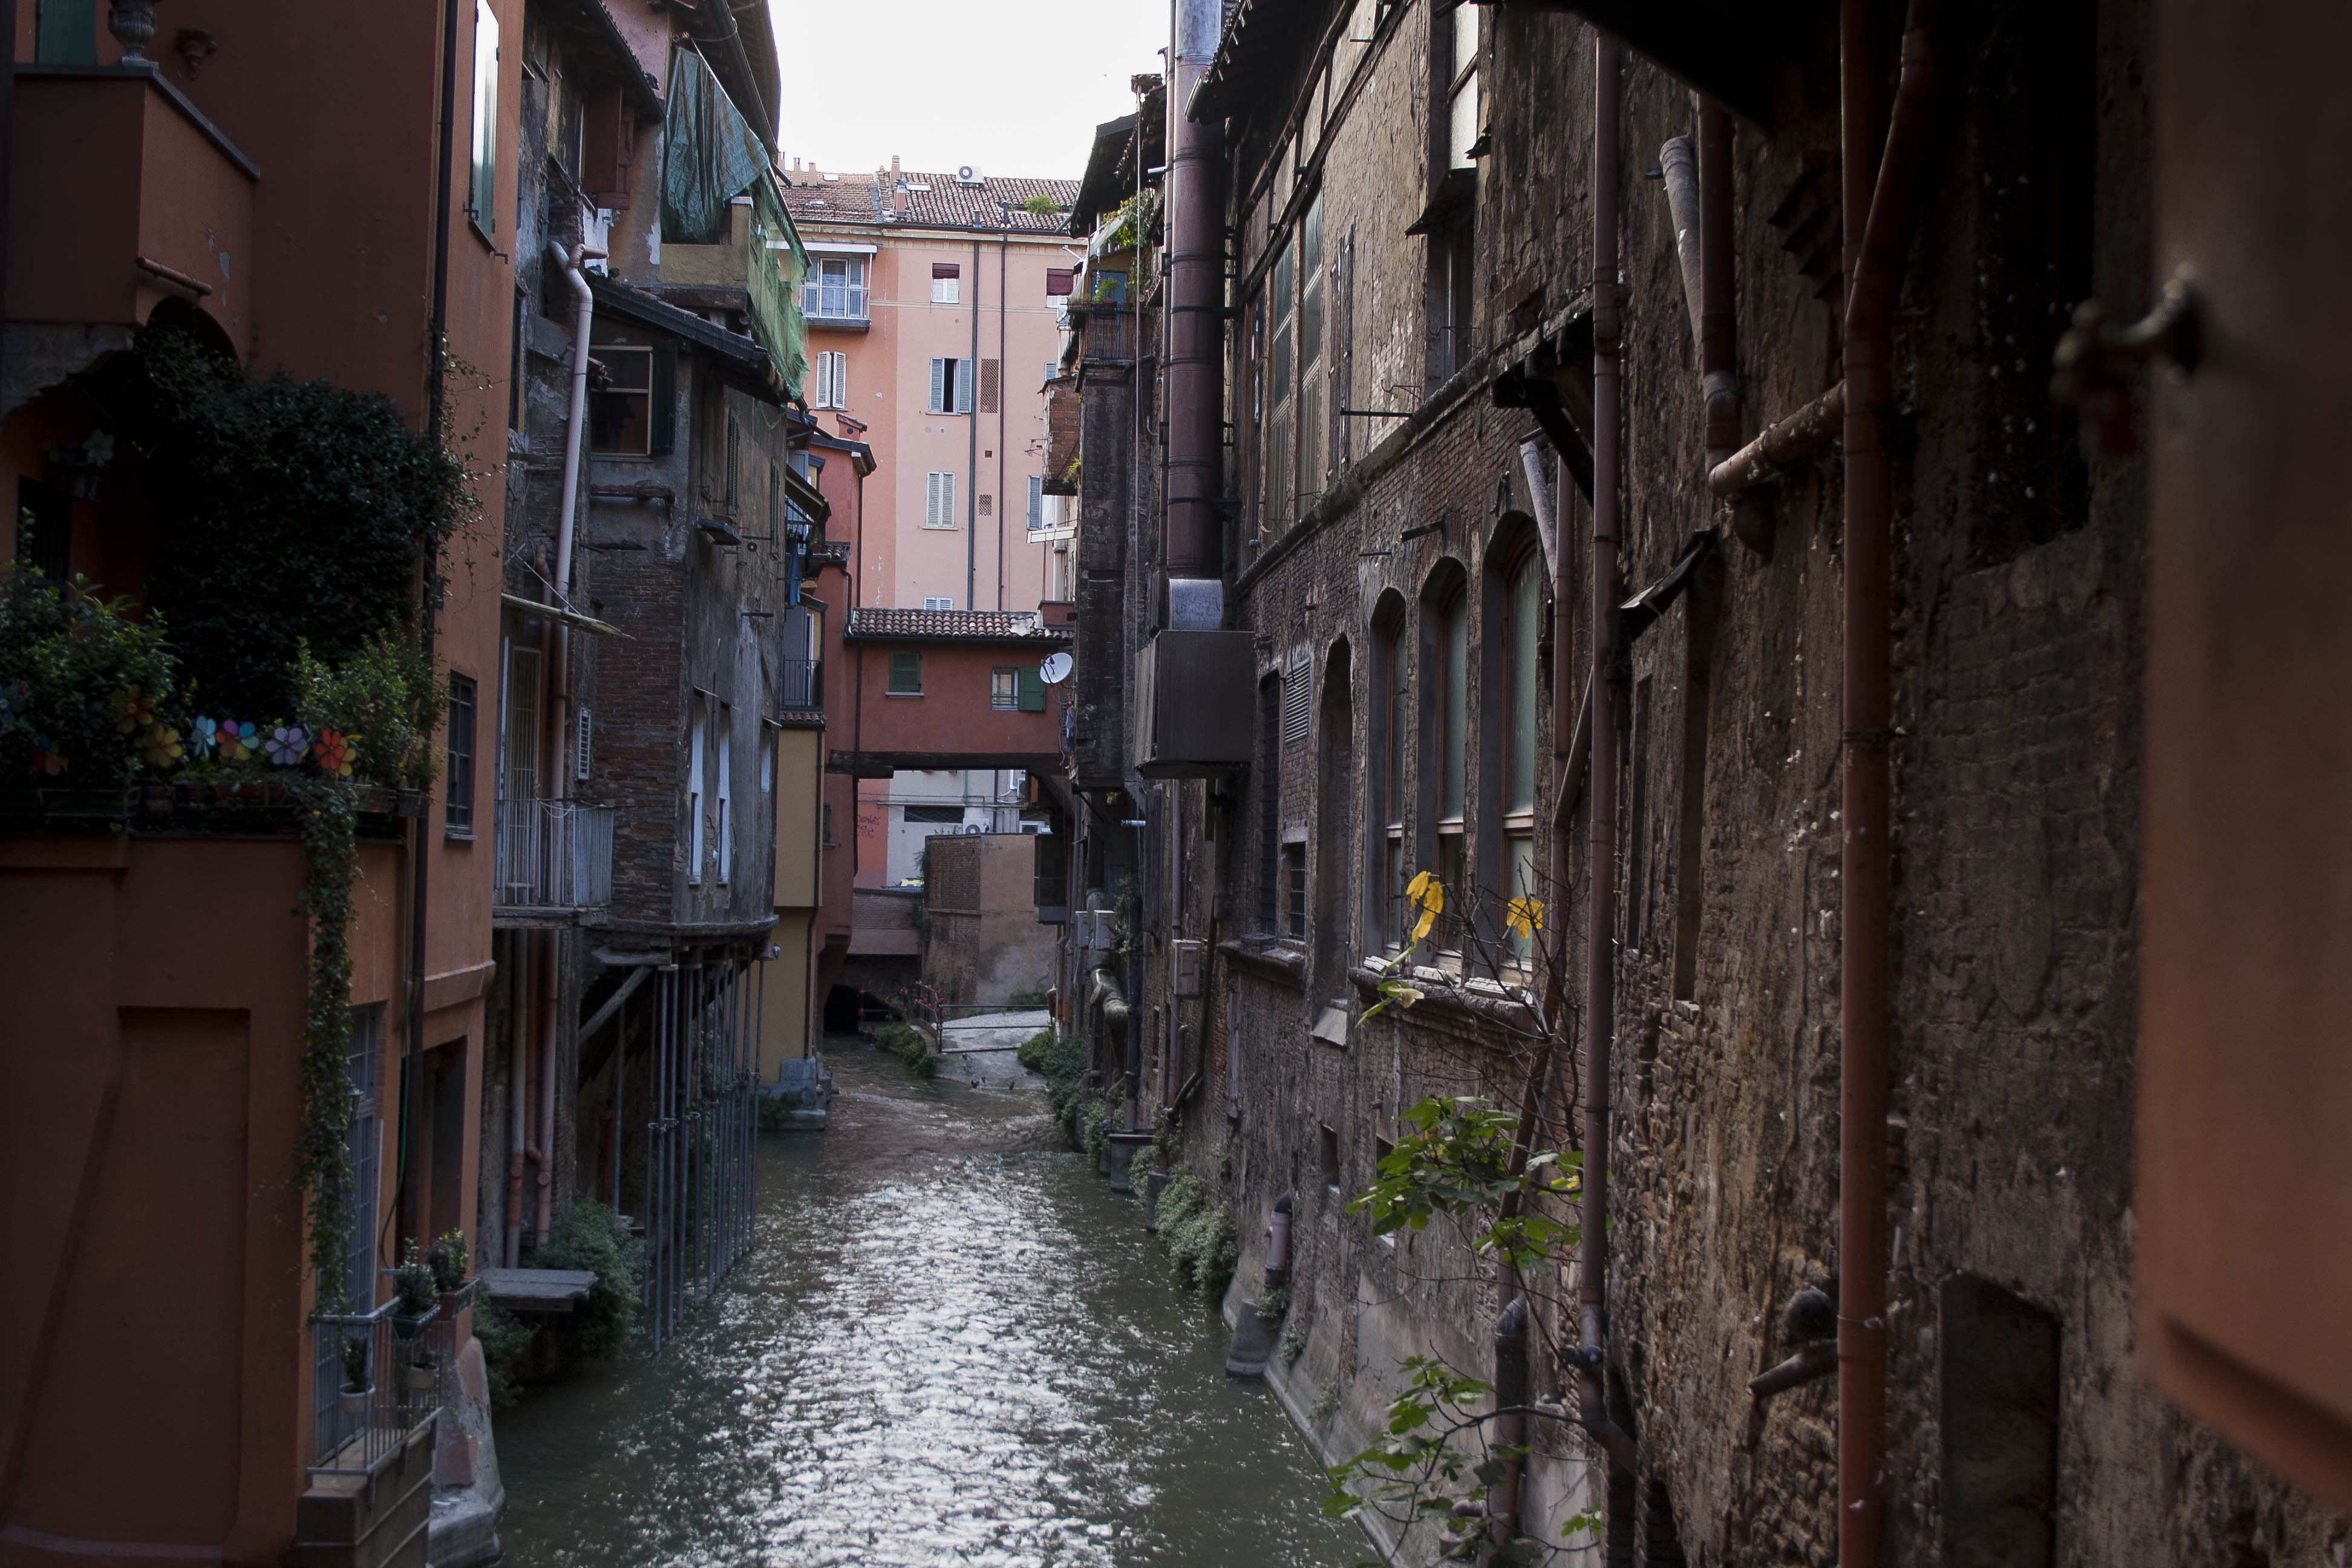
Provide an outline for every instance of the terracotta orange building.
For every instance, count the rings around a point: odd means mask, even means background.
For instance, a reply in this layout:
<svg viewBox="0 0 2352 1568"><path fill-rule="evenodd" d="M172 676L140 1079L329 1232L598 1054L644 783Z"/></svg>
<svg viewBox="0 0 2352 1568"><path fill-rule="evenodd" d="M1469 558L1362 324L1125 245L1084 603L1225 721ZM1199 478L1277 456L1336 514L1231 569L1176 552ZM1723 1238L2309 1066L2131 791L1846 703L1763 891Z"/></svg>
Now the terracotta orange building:
<svg viewBox="0 0 2352 1568"><path fill-rule="evenodd" d="M122 734L148 748L136 772L112 771L0 713L0 1242L16 1278L0 1299L0 1563L424 1562L432 1471L446 1486L431 1526L435 1563L488 1561L496 1485L465 1292L442 1297L401 1355L386 1325L402 1241L474 1227L483 996L491 975L489 843L473 831L471 783L493 715L463 700L407 755L338 792L352 816L349 1029L306 1100L302 1065L335 996L315 1005L305 802L349 764L359 739L225 703L241 679L185 659L173 693L113 693ZM143 624L156 572L185 573L186 489L116 423L111 392L175 352L242 416L304 396L356 420L348 451L359 465L435 464L436 419L466 469L496 468L462 436L493 423L513 329L507 223L521 0L287 14L257 0L177 0L159 29L149 6L57 0L16 14L0 465L17 501L11 577L24 589L81 577L128 609L58 641L88 648ZM461 696L490 681L498 638L499 486L474 483L440 546L366 585L386 630L422 636ZM296 1146L310 1135L347 1161L355 1201L341 1268L312 1273ZM198 590L196 622L250 614L248 658L318 605ZM324 507L289 554L331 566L370 521ZM370 1394L344 1408L343 1340L368 1344ZM358 1326L313 1328L312 1310L344 1295ZM124 1468L131 1434L166 1463ZM447 763L429 787L413 768L428 751ZM283 475L326 498L335 475ZM55 694L26 682L13 695L36 708Z"/></svg>

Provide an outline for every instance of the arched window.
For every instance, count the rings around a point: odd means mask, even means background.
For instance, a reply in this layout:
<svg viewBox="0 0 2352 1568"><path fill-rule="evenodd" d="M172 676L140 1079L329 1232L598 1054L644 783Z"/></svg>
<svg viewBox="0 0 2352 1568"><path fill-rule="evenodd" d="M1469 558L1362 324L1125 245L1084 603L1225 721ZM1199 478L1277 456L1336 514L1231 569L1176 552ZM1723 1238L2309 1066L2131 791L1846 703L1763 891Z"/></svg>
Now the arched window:
<svg viewBox="0 0 2352 1568"><path fill-rule="evenodd" d="M1500 871L1502 896L1509 900L1538 895L1534 852L1534 821L1538 772L1538 647L1543 601L1543 560L1539 551L1524 550L1509 572L1505 605L1502 721L1500 736L1503 841ZM1505 934L1513 955L1527 958L1532 938Z"/></svg>
<svg viewBox="0 0 2352 1568"><path fill-rule="evenodd" d="M1436 678L1427 697L1433 756L1423 788L1432 795L1434 868L1446 895L1446 918L1440 922L1438 941L1443 950L1459 952L1462 942L1457 922L1469 897L1469 856L1466 834L1470 604L1466 585L1458 584L1436 606L1433 649Z"/></svg>
<svg viewBox="0 0 2352 1568"><path fill-rule="evenodd" d="M1363 942L1368 954L1389 953L1401 948L1405 929L1403 889L1411 875L1407 821L1410 806L1405 786L1405 759L1409 730L1407 623L1402 598L1391 591L1383 595L1372 616L1367 733L1370 750L1365 773Z"/></svg>

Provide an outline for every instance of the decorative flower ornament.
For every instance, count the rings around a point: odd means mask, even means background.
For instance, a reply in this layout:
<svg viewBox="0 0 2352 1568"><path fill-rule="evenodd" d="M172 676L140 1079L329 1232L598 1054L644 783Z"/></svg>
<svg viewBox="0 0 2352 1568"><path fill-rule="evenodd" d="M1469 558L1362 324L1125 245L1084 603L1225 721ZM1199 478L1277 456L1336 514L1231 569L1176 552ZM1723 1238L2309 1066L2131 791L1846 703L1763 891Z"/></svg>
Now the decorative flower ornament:
<svg viewBox="0 0 2352 1568"><path fill-rule="evenodd" d="M315 744L315 754L321 769L332 776L350 777L352 770L352 747L357 739L331 730L321 730Z"/></svg>
<svg viewBox="0 0 2352 1568"><path fill-rule="evenodd" d="M200 757L212 753L216 747L219 723L209 717L198 716L192 721L190 739L194 752Z"/></svg>
<svg viewBox="0 0 2352 1568"><path fill-rule="evenodd" d="M218 728L217 754L220 761L229 763L249 760L258 750L260 742L259 726L256 723L221 721Z"/></svg>
<svg viewBox="0 0 2352 1568"><path fill-rule="evenodd" d="M143 693L139 686L133 685L112 694L109 700L109 710L118 732L130 735L152 723L154 719L154 698Z"/></svg>
<svg viewBox="0 0 2352 1568"><path fill-rule="evenodd" d="M1545 910L1542 901L1524 896L1511 900L1507 907L1505 921L1507 929L1521 940L1531 940L1533 932L1543 928Z"/></svg>
<svg viewBox="0 0 2352 1568"><path fill-rule="evenodd" d="M45 734L37 734L34 740L32 766L35 771L53 777L61 774L68 766L68 760L56 749L52 738Z"/></svg>
<svg viewBox="0 0 2352 1568"><path fill-rule="evenodd" d="M1420 909L1421 913L1412 933L1412 941L1416 943L1427 936L1437 916L1444 910L1444 897L1443 885L1432 872L1423 871L1415 876L1407 886L1407 897Z"/></svg>
<svg viewBox="0 0 2352 1568"><path fill-rule="evenodd" d="M142 758L149 767L159 771L167 769L180 762L184 754L180 732L175 729L158 723L151 726L142 742Z"/></svg>
<svg viewBox="0 0 2352 1568"><path fill-rule="evenodd" d="M305 726L297 724L276 727L264 745L270 763L281 767L291 767L303 761L310 747L310 734Z"/></svg>

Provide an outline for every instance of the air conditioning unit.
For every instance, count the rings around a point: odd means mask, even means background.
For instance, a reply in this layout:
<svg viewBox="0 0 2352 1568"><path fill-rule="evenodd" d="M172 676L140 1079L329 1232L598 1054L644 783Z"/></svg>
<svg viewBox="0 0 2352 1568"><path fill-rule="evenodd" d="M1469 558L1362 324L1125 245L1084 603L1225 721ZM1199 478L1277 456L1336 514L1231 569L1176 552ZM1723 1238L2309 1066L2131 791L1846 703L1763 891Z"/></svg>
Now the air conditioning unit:
<svg viewBox="0 0 2352 1568"><path fill-rule="evenodd" d="M1253 760L1255 662L1253 634L1243 631L1182 629L1162 628L1139 653L1134 664L1134 725L1130 763L1145 777L1213 777Z"/></svg>
<svg viewBox="0 0 2352 1568"><path fill-rule="evenodd" d="M959 185L977 187L984 184L983 175L977 165L966 164L958 167L955 173L955 181Z"/></svg>

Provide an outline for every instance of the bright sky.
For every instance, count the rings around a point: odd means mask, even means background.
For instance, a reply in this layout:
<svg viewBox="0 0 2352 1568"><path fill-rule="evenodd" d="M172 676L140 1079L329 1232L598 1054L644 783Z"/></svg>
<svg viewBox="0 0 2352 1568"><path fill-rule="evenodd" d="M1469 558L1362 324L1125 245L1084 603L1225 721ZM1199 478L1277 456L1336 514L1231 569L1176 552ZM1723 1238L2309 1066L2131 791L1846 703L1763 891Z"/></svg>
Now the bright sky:
<svg viewBox="0 0 2352 1568"><path fill-rule="evenodd" d="M885 168L895 153L906 168L945 173L970 162L990 175L1076 178L1084 173L1095 125L1133 111L1130 76L1161 70L1171 16L1165 0L770 0L782 65L780 147L788 171L792 159L837 173Z"/></svg>

